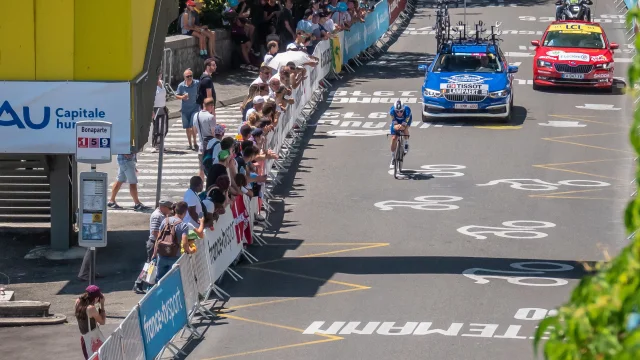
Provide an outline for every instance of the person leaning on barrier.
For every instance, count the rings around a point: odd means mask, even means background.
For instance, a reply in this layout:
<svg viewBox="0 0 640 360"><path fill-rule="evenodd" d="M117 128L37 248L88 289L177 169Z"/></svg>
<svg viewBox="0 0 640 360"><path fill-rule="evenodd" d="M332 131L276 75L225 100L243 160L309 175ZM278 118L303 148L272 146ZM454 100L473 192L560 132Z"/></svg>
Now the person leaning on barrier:
<svg viewBox="0 0 640 360"><path fill-rule="evenodd" d="M200 238L204 238L204 218L200 218L199 225L197 229L190 223L183 221L187 214L188 206L186 202L181 201L175 204L175 216L171 217L166 217L161 224L160 236L162 236L166 229L165 227L169 224L173 225L175 229L175 236L172 240L174 244L176 251L168 255L163 256L159 255L159 247L162 239L157 239L154 248L153 259L157 258L157 271L156 284L167 273L180 257L180 246L188 254L193 253L189 247L188 234L190 230L194 230Z"/></svg>

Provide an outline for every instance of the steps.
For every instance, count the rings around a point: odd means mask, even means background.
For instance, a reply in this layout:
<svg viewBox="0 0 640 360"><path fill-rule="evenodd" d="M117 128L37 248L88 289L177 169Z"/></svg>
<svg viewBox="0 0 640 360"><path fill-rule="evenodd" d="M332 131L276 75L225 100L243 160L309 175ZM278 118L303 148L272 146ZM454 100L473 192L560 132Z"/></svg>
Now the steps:
<svg viewBox="0 0 640 360"><path fill-rule="evenodd" d="M16 225L27 223L34 225L38 223L45 224L50 224L50 189L48 172L49 172L44 155L0 155L0 227Z"/></svg>

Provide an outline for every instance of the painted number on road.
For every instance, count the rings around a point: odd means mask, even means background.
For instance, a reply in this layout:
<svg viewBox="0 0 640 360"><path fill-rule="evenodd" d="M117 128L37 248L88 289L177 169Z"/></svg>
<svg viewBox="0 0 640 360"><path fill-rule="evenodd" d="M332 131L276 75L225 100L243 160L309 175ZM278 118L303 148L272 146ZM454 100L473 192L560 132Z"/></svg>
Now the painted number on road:
<svg viewBox="0 0 640 360"><path fill-rule="evenodd" d="M612 185L603 181L583 180L565 180L554 183L547 182L539 179L500 179L491 181L485 184L476 184L476 186L490 186L497 185L501 183L510 184L510 187L514 189L530 191L542 191L557 190L559 186L590 187L604 187Z"/></svg>
<svg viewBox="0 0 640 360"><path fill-rule="evenodd" d="M458 209L459 206L452 204L447 204L450 202L454 202L462 200L462 197L450 196L421 196L414 198L414 201L389 200L375 203L374 205L381 210L386 211L393 210L394 207L408 207L417 210L428 210L432 211L453 210Z"/></svg>
<svg viewBox="0 0 640 360"><path fill-rule="evenodd" d="M569 282L565 279L531 276L519 276L481 275L477 275L478 272L486 272L504 274L533 275L541 275L550 272L559 272L570 271L575 268L571 265L549 262L520 262L510 264L510 267L519 271L510 271L479 268L473 268L464 270L462 274L466 277L474 280L476 284L486 284L490 282L489 278L506 280L510 284L525 286L543 287L556 286L561 286L565 285Z"/></svg>
<svg viewBox="0 0 640 360"><path fill-rule="evenodd" d="M531 320L536 321L541 320L549 316L554 316L558 314L557 310L553 309L549 310L540 308L521 308L515 314L514 318L518 320Z"/></svg>
<svg viewBox="0 0 640 360"><path fill-rule="evenodd" d="M502 223L503 227L495 227L475 225L471 225L458 228L457 231L463 234L482 240L488 237L479 234L493 234L499 237L515 239L538 239L547 237L549 234L539 231L535 231L535 229L546 228L552 228L556 226L554 223L541 221L521 220L514 221L507 221ZM472 229L485 229L487 230L472 231Z"/></svg>
<svg viewBox="0 0 640 360"><path fill-rule="evenodd" d="M466 166L459 165L443 164L435 164L433 165L425 165L421 166L421 169L411 170L413 169L403 169L403 171L414 175L418 174L423 175L430 175L437 178L438 177L446 178L449 177L458 177L466 175L462 172L452 171L453 170L461 170L466 168ZM392 169L387 172L391 175L394 175L394 170Z"/></svg>

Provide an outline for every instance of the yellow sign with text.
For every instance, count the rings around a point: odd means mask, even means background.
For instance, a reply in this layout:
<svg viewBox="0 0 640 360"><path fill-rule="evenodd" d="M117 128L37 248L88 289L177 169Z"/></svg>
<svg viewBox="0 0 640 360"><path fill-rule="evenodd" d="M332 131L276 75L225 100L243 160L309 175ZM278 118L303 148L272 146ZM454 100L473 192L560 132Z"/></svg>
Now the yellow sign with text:
<svg viewBox="0 0 640 360"><path fill-rule="evenodd" d="M551 31L576 32L585 33L602 33L602 29L597 26L580 24L568 23L551 25L548 30Z"/></svg>

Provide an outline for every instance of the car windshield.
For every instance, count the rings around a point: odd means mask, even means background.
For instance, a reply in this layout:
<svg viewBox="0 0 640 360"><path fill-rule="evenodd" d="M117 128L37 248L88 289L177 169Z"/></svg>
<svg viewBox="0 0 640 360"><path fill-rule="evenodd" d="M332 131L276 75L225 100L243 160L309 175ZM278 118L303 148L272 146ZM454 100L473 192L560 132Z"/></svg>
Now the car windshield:
<svg viewBox="0 0 640 360"><path fill-rule="evenodd" d="M582 48L605 49L605 42L601 33L584 31L569 30L567 31L549 31L544 39L543 46L554 47Z"/></svg>
<svg viewBox="0 0 640 360"><path fill-rule="evenodd" d="M463 73L470 72L493 73L502 71L501 64L496 55L492 54L478 53L459 53L457 54L446 54L439 56L438 60L434 68L433 72L458 72Z"/></svg>

